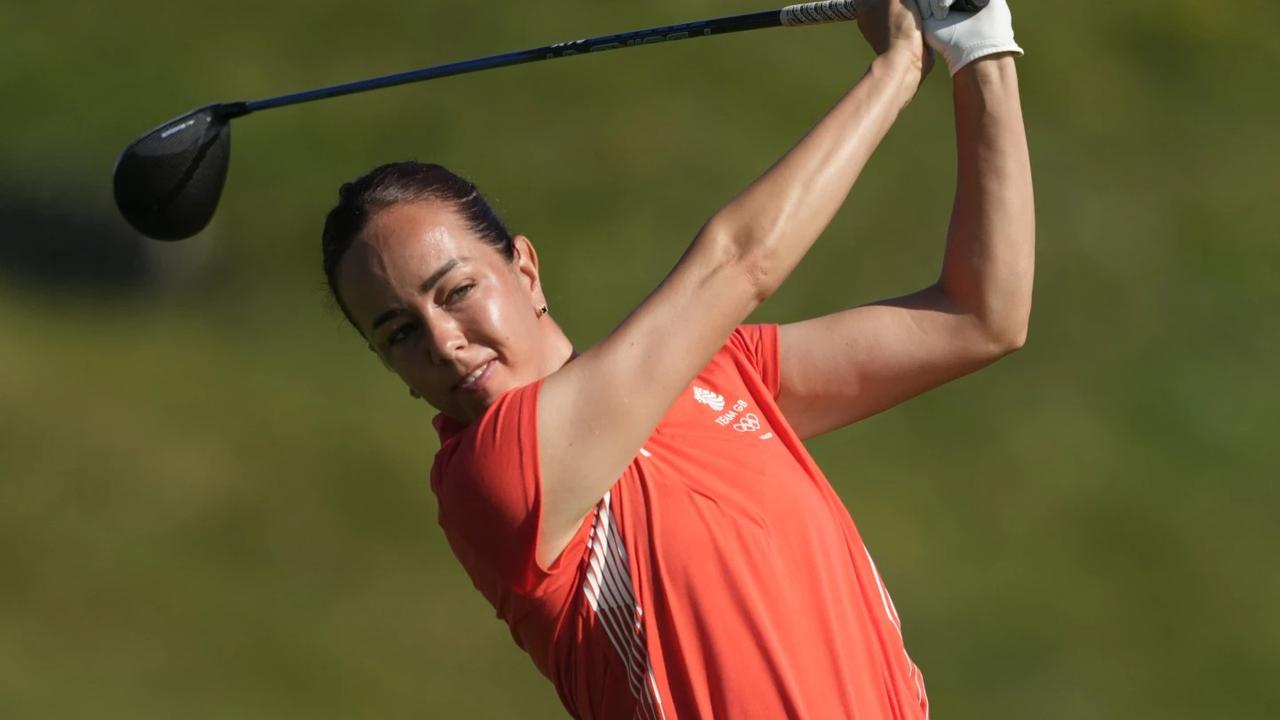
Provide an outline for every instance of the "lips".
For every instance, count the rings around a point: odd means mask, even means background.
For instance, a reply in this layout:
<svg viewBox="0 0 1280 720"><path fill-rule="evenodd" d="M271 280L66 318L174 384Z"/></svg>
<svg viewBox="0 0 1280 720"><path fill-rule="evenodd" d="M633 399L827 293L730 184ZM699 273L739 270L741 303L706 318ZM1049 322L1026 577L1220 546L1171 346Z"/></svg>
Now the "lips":
<svg viewBox="0 0 1280 720"><path fill-rule="evenodd" d="M491 372L495 360L489 360L470 371L458 384L454 389L470 392L475 392L481 389Z"/></svg>

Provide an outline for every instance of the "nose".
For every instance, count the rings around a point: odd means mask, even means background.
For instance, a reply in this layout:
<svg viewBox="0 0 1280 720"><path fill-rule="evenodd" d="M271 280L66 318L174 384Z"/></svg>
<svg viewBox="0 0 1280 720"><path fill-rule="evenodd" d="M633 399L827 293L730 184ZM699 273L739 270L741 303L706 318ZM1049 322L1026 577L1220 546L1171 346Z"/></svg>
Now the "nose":
<svg viewBox="0 0 1280 720"><path fill-rule="evenodd" d="M428 319L426 323L426 350L431 364L442 365L450 364L459 351L466 346L466 338L457 321L446 313L442 313Z"/></svg>

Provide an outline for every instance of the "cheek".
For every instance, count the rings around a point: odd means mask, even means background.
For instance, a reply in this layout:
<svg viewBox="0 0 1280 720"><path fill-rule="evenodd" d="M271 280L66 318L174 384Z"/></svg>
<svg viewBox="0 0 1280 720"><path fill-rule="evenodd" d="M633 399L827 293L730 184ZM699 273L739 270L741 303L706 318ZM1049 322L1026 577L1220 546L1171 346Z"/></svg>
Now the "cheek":
<svg viewBox="0 0 1280 720"><path fill-rule="evenodd" d="M483 328L488 340L497 345L494 349L506 355L508 360L518 361L533 348L528 346L536 337L536 327L529 322L533 314L527 308L528 303L519 296L511 292L495 293L477 312L476 322Z"/></svg>

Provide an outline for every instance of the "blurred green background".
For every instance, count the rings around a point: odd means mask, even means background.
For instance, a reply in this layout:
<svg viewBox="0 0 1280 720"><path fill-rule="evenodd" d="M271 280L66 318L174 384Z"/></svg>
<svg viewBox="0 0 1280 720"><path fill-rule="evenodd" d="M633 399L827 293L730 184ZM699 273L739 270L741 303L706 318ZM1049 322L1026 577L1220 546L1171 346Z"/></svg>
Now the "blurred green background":
<svg viewBox="0 0 1280 720"><path fill-rule="evenodd" d="M18 0L0 6L5 62L0 65L0 615L0 718L563 717L556 698L455 564L437 527L426 475L436 444L429 417L372 358L324 297L318 231L340 183L385 160L437 160L478 181L511 224L537 242L556 316L581 346L600 338L660 280L705 218L777 157L857 78L870 58L852 25L766 31L526 66L284 109L236 121L230 176L217 218L201 236L180 245L143 242L113 212L109 175L119 149L160 121L207 102L263 97L360 77L621 30L767 8L738 0L497 2L99 2ZM878 558L939 718L1270 718L1280 713L1280 541L1274 424L1280 352L1277 203L1280 41L1270 3L1167 2L1015 3L1023 94L1038 190L1039 249L1035 312L1028 347L991 368L811 445ZM951 98L945 72L935 72L876 156L840 217L758 321L786 321L913 290L933 281L939 266L953 177Z"/></svg>

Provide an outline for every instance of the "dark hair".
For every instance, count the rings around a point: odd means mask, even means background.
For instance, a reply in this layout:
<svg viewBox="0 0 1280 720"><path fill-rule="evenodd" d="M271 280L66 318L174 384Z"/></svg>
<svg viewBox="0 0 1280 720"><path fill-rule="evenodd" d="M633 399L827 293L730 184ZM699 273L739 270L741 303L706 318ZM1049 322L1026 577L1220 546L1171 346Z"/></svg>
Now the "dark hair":
<svg viewBox="0 0 1280 720"><path fill-rule="evenodd" d="M515 257L512 236L496 213L474 184L439 165L409 161L385 164L357 179L340 186L338 203L327 215L322 236L323 265L330 292L347 319L359 332L359 328L342 298L337 287L337 269L344 255L372 217L380 211L400 203L427 201L448 203L478 236L509 261Z"/></svg>

